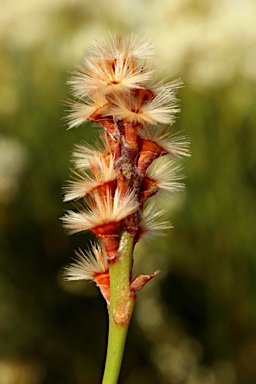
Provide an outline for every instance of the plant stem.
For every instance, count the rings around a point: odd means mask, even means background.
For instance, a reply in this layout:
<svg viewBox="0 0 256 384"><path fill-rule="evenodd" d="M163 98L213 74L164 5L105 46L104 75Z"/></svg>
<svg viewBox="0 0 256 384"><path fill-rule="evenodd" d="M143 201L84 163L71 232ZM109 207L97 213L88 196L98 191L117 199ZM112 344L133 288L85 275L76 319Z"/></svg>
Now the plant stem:
<svg viewBox="0 0 256 384"><path fill-rule="evenodd" d="M126 231L121 234L119 253L119 258L109 267L110 277L110 294L109 317L109 325L108 344L106 362L102 384L117 384L122 362L126 339L128 329L135 301L135 295L130 288L130 278L132 263L132 258L134 237Z"/></svg>

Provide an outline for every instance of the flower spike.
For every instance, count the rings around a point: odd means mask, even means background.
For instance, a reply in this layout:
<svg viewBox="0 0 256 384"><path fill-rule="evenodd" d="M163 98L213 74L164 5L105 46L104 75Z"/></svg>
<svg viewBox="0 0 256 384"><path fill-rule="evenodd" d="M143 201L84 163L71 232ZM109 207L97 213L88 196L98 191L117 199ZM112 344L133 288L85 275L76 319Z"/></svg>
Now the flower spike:
<svg viewBox="0 0 256 384"><path fill-rule="evenodd" d="M112 35L108 41L98 41L86 51L86 56L77 67L69 83L75 100L68 103L70 110L68 118L69 128L77 127L87 121L98 123L101 127L100 140L93 146L86 144L79 144L72 155L75 166L73 176L65 188L64 202L74 201L77 211L69 210L62 218L64 228L71 234L88 231L99 240L101 245L93 244L88 252L77 250L76 259L65 271L65 277L69 280L93 280L99 288L107 303L109 316L109 346L103 383L117 383L121 359L113 360L117 350L123 351L125 339L137 293L143 286L157 276L159 271L146 275L132 276L134 246L142 238L162 235L162 231L171 228L170 223L164 219L165 210L158 208L154 200L154 195L168 195L180 190L184 187L180 180L180 168L175 159L190 156L188 139L169 132L178 111L176 93L181 84L180 79L166 85L164 80L156 85L153 79L155 68L148 60L153 52L152 44L145 39L139 39L136 35L126 39L119 35Z"/></svg>

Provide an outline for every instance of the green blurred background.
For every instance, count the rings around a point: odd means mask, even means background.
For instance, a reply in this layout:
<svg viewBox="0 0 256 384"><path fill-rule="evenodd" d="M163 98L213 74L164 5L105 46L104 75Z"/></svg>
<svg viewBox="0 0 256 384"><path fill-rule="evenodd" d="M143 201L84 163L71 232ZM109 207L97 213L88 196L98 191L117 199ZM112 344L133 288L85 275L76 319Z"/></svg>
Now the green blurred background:
<svg viewBox="0 0 256 384"><path fill-rule="evenodd" d="M139 293L128 339L120 384L256 384L256 199L255 195L256 183L256 4L254 0L114 0L110 1L68 0L0 0L0 248L0 384L99 384L103 368L107 333L107 313L104 302L93 283L65 283L62 276L63 267L71 261L74 248L86 246L90 235L66 236L58 219L68 207L62 201L62 187L70 173L70 156L75 143L92 142L98 129L87 124L75 130L66 131L64 101L70 96L66 82L87 45L111 32L143 34L154 41L159 72L164 76L181 77L186 85L179 94L182 111L174 127L190 136L192 157L183 162L187 188L185 192L164 203L175 226L165 238L140 243L136 250L135 273L150 273L160 268L162 273Z"/></svg>

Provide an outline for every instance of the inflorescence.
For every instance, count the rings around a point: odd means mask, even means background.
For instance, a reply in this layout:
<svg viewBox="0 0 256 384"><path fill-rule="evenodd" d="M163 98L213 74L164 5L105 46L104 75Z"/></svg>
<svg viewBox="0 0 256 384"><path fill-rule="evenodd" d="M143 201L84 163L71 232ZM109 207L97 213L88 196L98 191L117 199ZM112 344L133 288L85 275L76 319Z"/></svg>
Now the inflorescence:
<svg viewBox="0 0 256 384"><path fill-rule="evenodd" d="M181 189L184 185L180 182L179 167L174 160L189 155L189 141L184 137L177 135L170 131L170 127L174 122L177 109L176 91L181 85L179 79L169 84L153 83L154 69L149 59L153 52L152 44L145 40L141 40L136 37L125 39L118 35L113 35L108 42L97 43L88 50L83 61L79 65L70 83L76 101L70 102L70 112L68 118L69 127L73 128L87 121L99 124L103 129L95 146L85 145L78 145L73 155L75 166L72 179L65 188L64 202L73 201L77 202L78 211L68 211L62 219L64 226L71 234L88 231L97 237L98 243L92 244L88 253L81 250L76 252L76 260L66 270L66 277L70 280L86 279L93 280L99 287L108 304L109 302L109 266L118 260L121 234L126 231L134 237L134 246L142 236L156 235L171 226L163 218L164 211L159 209L155 201L151 202L153 195L168 195ZM131 290L138 290L155 275L137 277L131 284Z"/></svg>

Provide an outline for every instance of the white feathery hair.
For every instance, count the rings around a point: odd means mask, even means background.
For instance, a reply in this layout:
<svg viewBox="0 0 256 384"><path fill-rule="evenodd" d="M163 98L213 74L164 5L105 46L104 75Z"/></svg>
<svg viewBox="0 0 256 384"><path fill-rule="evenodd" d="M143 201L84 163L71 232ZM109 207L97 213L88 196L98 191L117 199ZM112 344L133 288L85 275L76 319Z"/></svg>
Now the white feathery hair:
<svg viewBox="0 0 256 384"><path fill-rule="evenodd" d="M138 135L142 138L156 143L160 147L167 153L171 156L177 158L186 157L190 157L190 153L189 148L190 142L188 138L184 136L181 136L176 133L171 133L169 127L165 125L151 126L147 125L149 126L139 127L138 131Z"/></svg>
<svg viewBox="0 0 256 384"><path fill-rule="evenodd" d="M168 86L163 86L156 90L155 96L145 102L138 97L137 98L131 93L122 94L116 93L107 97L107 98L110 103L110 107L108 113L121 120L124 120L130 123L143 125L147 124L152 125L159 123L165 124L172 123L174 119L173 116L179 109L174 104L174 97Z"/></svg>
<svg viewBox="0 0 256 384"><path fill-rule="evenodd" d="M148 70L145 65L140 65L135 62L133 58L129 57L117 57L112 65L109 61L97 57L93 57L89 59L85 59L83 63L78 68L73 77L69 82L72 88L74 96L78 98L83 98L89 96L93 97L95 95L101 94L102 96L113 92L126 92L131 89L143 87L150 80L153 70Z"/></svg>
<svg viewBox="0 0 256 384"><path fill-rule="evenodd" d="M72 79L68 82L71 86L74 96L80 99L87 97L95 98L95 96L100 97L113 92L125 92L131 89L144 87L152 76L153 70L148 68L144 61L149 56L153 53L153 46L151 42L146 39L141 39L133 35L127 39L115 34L116 35L110 35L110 39L106 41L96 41L85 53L83 61L77 65L77 69L74 73Z"/></svg>
<svg viewBox="0 0 256 384"><path fill-rule="evenodd" d="M111 60L115 59L119 57L126 57L130 56L134 57L138 59L144 59L150 57L154 52L154 46L152 42L148 39L133 34L129 37L124 37L118 34L110 34L110 38L107 40L101 39L97 41L87 49L87 53L89 57L98 57L102 58L106 60Z"/></svg>
<svg viewBox="0 0 256 384"><path fill-rule="evenodd" d="M101 97L96 97L98 98L94 100L88 97L86 98L81 99L81 101L71 101L67 103L69 106L69 112L67 116L67 121L69 129L74 128L80 125L89 120L90 120L90 116L98 110L102 109L102 112L106 112L108 110L109 106L109 105L106 99L102 99Z"/></svg>
<svg viewBox="0 0 256 384"><path fill-rule="evenodd" d="M86 201L89 209L86 211L75 212L70 210L62 217L62 221L65 228L72 234L90 230L98 226L113 222L119 222L132 213L138 208L138 203L135 198L133 190L125 195L127 196L121 198L119 192L117 189L113 198L109 190L106 196L101 196L96 190L91 193Z"/></svg>
<svg viewBox="0 0 256 384"><path fill-rule="evenodd" d="M94 280L95 275L106 272L108 269L108 265L106 253L104 247L97 244L91 244L91 249L89 249L85 252L79 248L75 253L74 262L65 268L64 276L66 280Z"/></svg>
<svg viewBox="0 0 256 384"><path fill-rule="evenodd" d="M149 239L153 237L160 236L165 236L165 234L161 232L163 231L174 227L169 223L169 221L164 219L165 213L166 215L166 210L162 209L159 209L159 208L155 202L154 203L150 203L143 209L139 226L142 230L142 234L141 238L145 238Z"/></svg>
<svg viewBox="0 0 256 384"><path fill-rule="evenodd" d="M73 200L82 198L89 193L95 188L100 185L110 181L115 180L118 174L118 170L114 169L114 161L113 156L109 156L109 164L106 163L106 159L102 156L98 156L90 160L92 164L96 169L96 171L90 174L81 170L77 171L73 171L74 175L74 180L70 181L68 185L65 188L66 191L63 202L67 202Z"/></svg>
<svg viewBox="0 0 256 384"><path fill-rule="evenodd" d="M78 169L86 169L90 168L90 163L97 157L101 158L107 156L110 152L110 146L105 129L104 131L100 133L100 138L96 141L94 146L91 145L86 143L78 145L75 146L75 150L72 155L73 159L73 161Z"/></svg>
<svg viewBox="0 0 256 384"><path fill-rule="evenodd" d="M158 195L168 195L174 192L179 191L184 189L184 184L179 181L185 177L180 174L181 166L176 164L174 160L168 157L163 156L153 162L148 168L146 172L146 177L152 179L156 184L158 188Z"/></svg>

